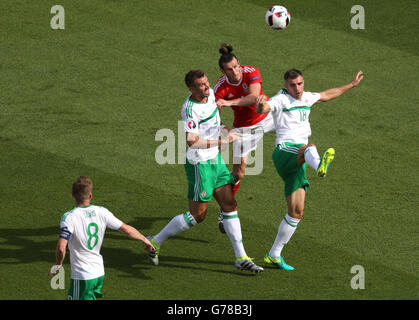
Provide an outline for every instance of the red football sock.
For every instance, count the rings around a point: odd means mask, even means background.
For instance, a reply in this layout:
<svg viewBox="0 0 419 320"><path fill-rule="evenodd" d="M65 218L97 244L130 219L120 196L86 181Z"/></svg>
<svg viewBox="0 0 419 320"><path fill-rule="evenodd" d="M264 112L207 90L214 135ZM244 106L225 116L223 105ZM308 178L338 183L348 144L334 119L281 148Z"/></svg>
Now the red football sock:
<svg viewBox="0 0 419 320"><path fill-rule="evenodd" d="M236 193L240 186L240 180L238 180L233 187L233 195L235 196Z"/></svg>

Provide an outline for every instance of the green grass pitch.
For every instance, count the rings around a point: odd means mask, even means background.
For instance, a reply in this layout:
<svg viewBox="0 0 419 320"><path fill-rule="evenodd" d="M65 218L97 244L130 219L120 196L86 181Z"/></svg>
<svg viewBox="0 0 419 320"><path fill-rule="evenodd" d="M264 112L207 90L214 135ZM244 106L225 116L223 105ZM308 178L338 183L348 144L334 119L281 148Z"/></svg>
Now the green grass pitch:
<svg viewBox="0 0 419 320"><path fill-rule="evenodd" d="M266 267L263 274L255 276L234 270L234 252L227 237L219 233L217 226L218 208L214 200L210 203L207 218L203 223L163 243L159 267L150 266L142 246L115 231L108 231L102 247L106 273L103 291L106 299L210 299L269 300L296 299L342 300L351 299L419 299L418 251L419 130L417 76L419 70L418 19L419 3L413 0L307 1L285 0L279 3L263 0L196 1L70 0L51 1L3 0L0 4L0 281L0 299L66 299L70 274L69 255L65 259L66 290L52 290L47 273L55 261L55 249L61 215L74 207L70 185L80 175L89 175L94 182L94 203L108 208L118 217L147 235L157 233L174 216L187 210L186 183L183 165L158 165L155 159L155 151L162 142L155 140L156 131L165 127L176 132L181 106L189 93L182 80L190 68L203 68L213 86L220 75L217 62L220 42L231 43L242 64L258 66L262 74L264 92L271 96L281 89L283 71L295 67L304 71L306 91L318 91L346 84L362 69L366 76L359 86L336 100L316 106L311 114L312 138L321 153L328 147L336 148L336 157L325 180L317 179L313 170L308 169L310 185L303 219L290 242L283 251L286 261L297 269L291 273ZM275 140L273 134L267 134L263 144L263 173L245 177L237 196L246 251L260 264L273 242L280 222L286 212L282 181L275 171L271 157ZM292 14L290 26L284 31L270 31L264 21L265 10L275 4L285 5ZM65 30L52 30L50 10L55 3L65 7ZM351 7L358 4L365 8L365 30L351 29ZM359 264L365 269L365 289L351 289L351 267ZM233 113L228 110L222 112L223 121L231 126Z"/></svg>

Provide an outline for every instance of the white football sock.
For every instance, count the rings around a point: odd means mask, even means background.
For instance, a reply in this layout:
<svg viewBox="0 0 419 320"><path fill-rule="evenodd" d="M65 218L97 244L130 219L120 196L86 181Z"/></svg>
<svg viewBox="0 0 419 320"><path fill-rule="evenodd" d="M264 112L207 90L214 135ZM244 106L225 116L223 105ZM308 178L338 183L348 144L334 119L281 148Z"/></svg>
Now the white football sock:
<svg viewBox="0 0 419 320"><path fill-rule="evenodd" d="M294 233L298 224L301 219L294 218L287 214L281 222L279 226L277 235L273 245L269 253L272 258L277 258L281 256L281 252L284 246L290 239Z"/></svg>
<svg viewBox="0 0 419 320"><path fill-rule="evenodd" d="M237 211L231 212L223 212L223 218L224 228L232 244L236 257L242 257L247 256L242 241L242 237L241 226Z"/></svg>
<svg viewBox="0 0 419 320"><path fill-rule="evenodd" d="M315 146L312 146L305 149L304 154L305 162L311 167L315 170L317 171L321 161L321 159Z"/></svg>
<svg viewBox="0 0 419 320"><path fill-rule="evenodd" d="M154 238L154 240L159 246L166 240L171 237L189 229L191 227L197 224L197 223L193 216L189 212L181 214L174 217Z"/></svg>

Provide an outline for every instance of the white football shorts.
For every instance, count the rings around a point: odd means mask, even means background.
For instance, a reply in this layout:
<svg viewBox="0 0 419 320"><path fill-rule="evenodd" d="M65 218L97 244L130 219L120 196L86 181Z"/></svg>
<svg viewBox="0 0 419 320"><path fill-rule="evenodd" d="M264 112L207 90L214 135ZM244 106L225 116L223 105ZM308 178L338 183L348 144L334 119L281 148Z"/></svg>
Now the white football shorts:
<svg viewBox="0 0 419 320"><path fill-rule="evenodd" d="M241 140L235 140L233 143L233 158L240 158L245 157L252 151L256 150L258 144L261 139L263 139L263 135L268 132L275 132L275 127L272 115L269 112L268 116L258 123L252 126L247 127L243 127L233 128L241 135Z"/></svg>

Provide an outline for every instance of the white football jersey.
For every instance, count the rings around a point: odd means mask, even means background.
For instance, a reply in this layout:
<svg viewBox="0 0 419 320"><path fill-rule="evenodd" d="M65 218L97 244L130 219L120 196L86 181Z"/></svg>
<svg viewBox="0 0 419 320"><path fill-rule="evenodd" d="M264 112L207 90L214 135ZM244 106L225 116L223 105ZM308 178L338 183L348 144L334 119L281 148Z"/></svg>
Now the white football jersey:
<svg viewBox="0 0 419 320"><path fill-rule="evenodd" d="M100 277L104 275L104 269L103 260L100 251L106 228L117 230L121 227L123 223L113 215L110 211L103 207L92 205L84 207L77 207L63 215L60 224L60 238L68 239L68 245L70 253L71 274L71 278L75 280L88 280Z"/></svg>
<svg viewBox="0 0 419 320"><path fill-rule="evenodd" d="M220 136L220 117L213 89L210 88L210 94L206 103L200 103L193 100L190 95L182 106L181 114L184 125L184 129L186 133L189 132L198 134L199 138L207 140L218 140ZM218 146L204 149L199 149L188 147L186 155L189 162L194 163L200 161L204 161L216 158L219 151Z"/></svg>
<svg viewBox="0 0 419 320"><path fill-rule="evenodd" d="M286 89L282 89L274 96L270 98L267 102L269 104L274 121L276 130L276 145L280 144L284 142L289 142L297 144L308 144L308 139L311 135L311 129L309 119L310 112L312 107L320 98L320 93L313 93L304 91L300 100L296 100L290 95L288 93Z"/></svg>

